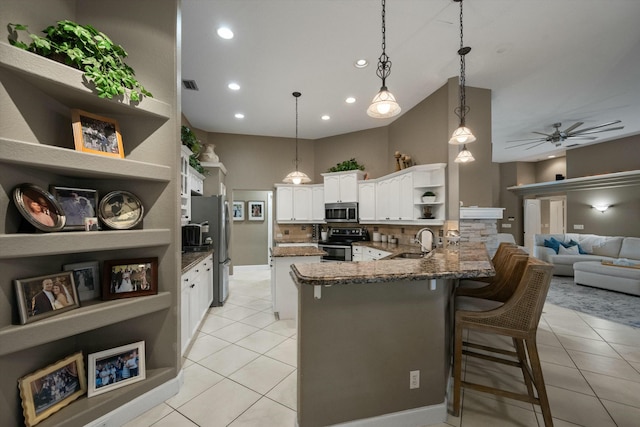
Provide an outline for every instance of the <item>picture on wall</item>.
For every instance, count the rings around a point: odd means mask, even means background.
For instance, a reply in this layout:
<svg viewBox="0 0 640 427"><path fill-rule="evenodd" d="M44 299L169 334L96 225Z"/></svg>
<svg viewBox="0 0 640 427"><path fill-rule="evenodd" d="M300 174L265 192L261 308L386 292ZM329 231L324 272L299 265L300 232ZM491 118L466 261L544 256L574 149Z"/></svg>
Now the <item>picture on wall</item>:
<svg viewBox="0 0 640 427"><path fill-rule="evenodd" d="M125 158L122 139L117 121L116 120L75 109L72 112L73 130L75 147L76 151L80 151L107 156Z"/></svg>
<svg viewBox="0 0 640 427"><path fill-rule="evenodd" d="M244 201L238 201L234 200L233 203L233 212L232 216L234 221L243 221L245 218L244 205Z"/></svg>
<svg viewBox="0 0 640 427"><path fill-rule="evenodd" d="M87 390L85 373L82 353L78 352L40 370L20 378L18 382L26 427L32 427L61 409L84 394Z"/></svg>
<svg viewBox="0 0 640 427"><path fill-rule="evenodd" d="M248 203L249 221L263 221L265 217L264 216L264 201L249 201Z"/></svg>

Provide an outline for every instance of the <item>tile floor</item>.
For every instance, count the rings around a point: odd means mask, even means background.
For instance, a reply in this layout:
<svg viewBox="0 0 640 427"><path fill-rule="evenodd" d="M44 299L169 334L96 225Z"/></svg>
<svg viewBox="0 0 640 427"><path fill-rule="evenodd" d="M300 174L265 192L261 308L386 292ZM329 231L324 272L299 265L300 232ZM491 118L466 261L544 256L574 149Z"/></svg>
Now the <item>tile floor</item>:
<svg viewBox="0 0 640 427"><path fill-rule="evenodd" d="M225 306L211 309L184 362L184 385L177 395L128 423L126 427L189 427L198 426L267 427L294 426L296 411L296 330L294 321L276 321L271 313L269 270L237 270L231 279L229 299ZM555 426L636 427L640 425L640 330L548 304L546 304L537 338ZM438 427L517 426L544 426L539 407L472 391L463 393L463 405L460 417L451 417ZM467 378L522 390L520 371L510 367L494 366L475 358L468 363L465 374ZM474 340L496 343L495 338L476 334Z"/></svg>

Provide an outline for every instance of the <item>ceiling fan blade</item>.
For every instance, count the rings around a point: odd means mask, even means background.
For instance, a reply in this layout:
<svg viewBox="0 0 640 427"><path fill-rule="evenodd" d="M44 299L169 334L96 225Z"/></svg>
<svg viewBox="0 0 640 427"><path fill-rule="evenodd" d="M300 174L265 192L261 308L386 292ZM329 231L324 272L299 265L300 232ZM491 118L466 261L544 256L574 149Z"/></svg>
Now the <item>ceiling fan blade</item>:
<svg viewBox="0 0 640 427"><path fill-rule="evenodd" d="M533 138L527 138L515 140L512 140L506 141L507 143L518 142L526 142L524 141L535 142L545 140L545 138L535 137Z"/></svg>
<svg viewBox="0 0 640 427"><path fill-rule="evenodd" d="M577 135L573 136L570 136L566 139L575 140L595 140L598 138L596 137L592 137Z"/></svg>
<svg viewBox="0 0 640 427"><path fill-rule="evenodd" d="M618 130L624 129L624 126L621 126L612 128L607 129L595 130L584 132L586 131L575 132L568 136L570 137L576 137L578 136L592 134L604 132Z"/></svg>
<svg viewBox="0 0 640 427"><path fill-rule="evenodd" d="M526 150L529 150L537 147L546 143L547 143L546 139L545 141L543 141L537 144L530 147L526 148Z"/></svg>
<svg viewBox="0 0 640 427"><path fill-rule="evenodd" d="M573 132L574 134L581 133L592 130L597 129L615 124L621 123L621 120L616 120L614 121L613 121L594 126L576 131L577 132Z"/></svg>
<svg viewBox="0 0 640 427"><path fill-rule="evenodd" d="M533 131L532 133L546 136L547 137L551 137L552 135L553 134L548 134L540 132Z"/></svg>
<svg viewBox="0 0 640 427"><path fill-rule="evenodd" d="M527 142L506 147L505 148L507 149L520 147L531 144L536 143L544 143L548 142L544 139L537 139L539 140L535 140Z"/></svg>
<svg viewBox="0 0 640 427"><path fill-rule="evenodd" d="M568 134L572 131L578 127L583 125L585 123L583 122L577 122L575 123L564 131L567 135Z"/></svg>

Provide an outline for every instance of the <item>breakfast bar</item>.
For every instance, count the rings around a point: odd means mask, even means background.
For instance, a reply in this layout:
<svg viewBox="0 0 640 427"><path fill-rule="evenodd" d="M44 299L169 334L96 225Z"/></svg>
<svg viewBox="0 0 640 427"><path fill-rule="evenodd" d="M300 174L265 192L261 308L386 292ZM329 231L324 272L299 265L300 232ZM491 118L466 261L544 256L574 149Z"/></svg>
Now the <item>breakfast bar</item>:
<svg viewBox="0 0 640 427"><path fill-rule="evenodd" d="M451 354L450 337L452 313L451 296L457 279L487 277L495 274L485 246L476 242L437 250L419 258L399 257L374 261L304 264L291 265L292 275L299 289L298 336L298 426L303 427L335 425L429 425L446 421L446 395Z"/></svg>

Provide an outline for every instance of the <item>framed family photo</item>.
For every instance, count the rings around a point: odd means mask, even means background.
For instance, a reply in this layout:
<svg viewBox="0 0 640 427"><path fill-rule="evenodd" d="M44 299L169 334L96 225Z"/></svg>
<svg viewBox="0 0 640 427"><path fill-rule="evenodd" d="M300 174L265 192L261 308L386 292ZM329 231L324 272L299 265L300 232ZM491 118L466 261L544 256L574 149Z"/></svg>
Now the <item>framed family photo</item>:
<svg viewBox="0 0 640 427"><path fill-rule="evenodd" d="M106 350L88 355L88 397L90 397L114 390L127 385L144 380L146 377L145 360L145 341L138 342Z"/></svg>
<svg viewBox="0 0 640 427"><path fill-rule="evenodd" d="M142 203L139 198L130 192L117 190L119 191L113 191L105 195L100 202L98 210L98 216L103 223L110 228L115 229L130 229L136 226L142 221L144 210Z"/></svg>
<svg viewBox="0 0 640 427"><path fill-rule="evenodd" d="M74 281L80 301L84 301L96 299L100 296L100 286L99 265L98 261L90 261L63 265L63 270L72 272Z"/></svg>
<svg viewBox="0 0 640 427"><path fill-rule="evenodd" d="M86 393L87 387L82 353L78 352L63 359L51 365L19 379L18 383L26 426L29 427L34 426L51 415Z"/></svg>
<svg viewBox="0 0 640 427"><path fill-rule="evenodd" d="M147 258L120 260L109 260L104 262L103 267L102 296L102 300L108 300L149 295L157 294L158 290L158 257L153 258Z"/></svg>
<svg viewBox="0 0 640 427"><path fill-rule="evenodd" d="M59 231L63 229L66 222L66 218L62 207L55 197L47 191L33 184L26 183L16 186L13 190L13 199L16 206L23 217L32 225L39 230L47 232Z"/></svg>
<svg viewBox="0 0 640 427"><path fill-rule="evenodd" d="M13 280L17 297L19 315L21 324L27 324L48 317L60 314L79 307L79 299L72 272L64 272L31 278Z"/></svg>
<svg viewBox="0 0 640 427"><path fill-rule="evenodd" d="M245 219L244 202L245 201L233 201L233 214L232 216L234 221L242 221Z"/></svg>
<svg viewBox="0 0 640 427"><path fill-rule="evenodd" d="M72 113L73 131L75 147L76 151L80 151L112 157L125 158L122 139L117 121L116 120L86 112L81 110L73 109Z"/></svg>
<svg viewBox="0 0 640 427"><path fill-rule="evenodd" d="M92 189L85 189L68 187L52 186L49 187L51 194L55 197L63 209L66 220L63 230L85 230L85 218L92 218L97 216L98 198L98 194L96 190Z"/></svg>
<svg viewBox="0 0 640 427"><path fill-rule="evenodd" d="M249 221L263 221L265 217L264 216L264 201L249 201L248 203Z"/></svg>

